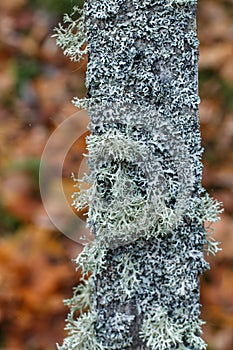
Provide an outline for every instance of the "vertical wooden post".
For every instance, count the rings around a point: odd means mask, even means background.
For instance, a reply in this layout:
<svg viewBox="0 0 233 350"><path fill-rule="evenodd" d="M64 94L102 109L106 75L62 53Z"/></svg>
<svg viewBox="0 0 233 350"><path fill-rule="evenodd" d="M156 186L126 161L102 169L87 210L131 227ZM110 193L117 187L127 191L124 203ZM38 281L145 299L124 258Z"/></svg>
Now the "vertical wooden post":
<svg viewBox="0 0 233 350"><path fill-rule="evenodd" d="M202 166L201 161L202 152L198 116L198 42L196 34L196 0L87 0L84 5L82 23L73 21L68 31L60 29L59 44L76 60L83 42L78 36L83 31L88 44L87 99L75 101L75 105L89 106L91 136L87 139L91 174L87 178L92 186L73 199L77 208L89 205L88 225L95 238L94 243L85 247L83 253L77 258L78 266L82 267L84 275L92 271L91 278L78 288L71 302L71 312L68 319L69 336L65 340L61 349L93 350L100 349L153 349L157 350L180 349L205 349L206 345L200 337L201 330L199 294L199 276L208 266L203 255L203 248L215 253L218 249L215 242L209 241L204 225L205 220L217 220L218 204L211 200L201 187ZM82 309L82 317L75 318L75 309ZM89 301L89 312L83 303L84 299Z"/></svg>

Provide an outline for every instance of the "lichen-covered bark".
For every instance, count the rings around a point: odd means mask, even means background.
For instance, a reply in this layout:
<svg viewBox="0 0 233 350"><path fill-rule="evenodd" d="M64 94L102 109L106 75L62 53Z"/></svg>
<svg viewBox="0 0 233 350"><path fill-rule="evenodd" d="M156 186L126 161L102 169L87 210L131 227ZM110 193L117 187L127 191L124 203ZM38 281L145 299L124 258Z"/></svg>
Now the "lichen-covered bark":
<svg viewBox="0 0 233 350"><path fill-rule="evenodd" d="M85 178L91 183L90 189L81 191L73 201L77 208L89 206L88 225L95 238L94 244L85 247L77 261L85 273L93 272L85 291L77 292L72 304L82 308L81 299L85 293L90 293L90 310L77 321L71 311L68 326L70 334L60 349L153 349L157 350L180 349L200 350L207 348L200 337L201 329L199 295L199 276L208 266L203 256L204 247L211 252L217 251L216 243L209 242L204 225L204 220L213 221L217 220L218 204L212 201L201 187L201 146L198 116L198 41L196 35L196 0L87 0L84 6L84 16L89 63L87 73L88 99L74 101L77 106L89 105L91 135L88 140L90 175Z"/></svg>

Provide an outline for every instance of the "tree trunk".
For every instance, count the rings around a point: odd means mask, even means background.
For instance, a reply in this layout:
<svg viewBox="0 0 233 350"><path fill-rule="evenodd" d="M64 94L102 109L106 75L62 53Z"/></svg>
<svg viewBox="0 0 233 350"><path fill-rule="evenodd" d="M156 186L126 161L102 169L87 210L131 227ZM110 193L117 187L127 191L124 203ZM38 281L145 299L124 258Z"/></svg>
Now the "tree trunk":
<svg viewBox="0 0 233 350"><path fill-rule="evenodd" d="M84 6L83 18L85 25L89 63L87 73L88 98L83 101L75 100L78 106L88 103L89 109L91 135L88 140L90 175L86 178L91 184L90 190L81 190L81 194L75 200L75 206L79 208L89 204L88 226L95 237L94 243L85 247L83 253L77 258L78 266L82 267L84 275L92 270L92 277L78 288L71 302L71 311L67 328L71 334L65 340L61 349L119 349L144 350L193 349L198 350L207 348L200 337L201 330L199 294L199 276L208 266L203 256L203 247L212 253L217 251L216 243L209 242L204 225L205 220L216 221L219 204L212 201L201 187L201 147L198 114L198 41L196 35L196 0L87 0ZM87 312L82 301L89 292L90 308ZM77 320L74 313L78 309L84 309L81 317ZM60 45L66 48L60 32ZM77 26L80 31L80 21Z"/></svg>

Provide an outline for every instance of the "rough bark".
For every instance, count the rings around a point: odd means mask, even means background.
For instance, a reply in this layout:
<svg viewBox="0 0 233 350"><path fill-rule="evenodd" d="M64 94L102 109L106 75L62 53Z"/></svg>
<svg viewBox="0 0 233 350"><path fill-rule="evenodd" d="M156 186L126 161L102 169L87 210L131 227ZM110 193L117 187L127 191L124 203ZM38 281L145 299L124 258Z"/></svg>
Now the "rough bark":
<svg viewBox="0 0 233 350"><path fill-rule="evenodd" d="M88 226L96 238L92 248L85 247L85 252L77 259L84 272L91 269L93 274L89 283L92 289L91 304L89 314L93 328L88 342L77 343L78 331L86 325L79 320L76 333L72 332L72 321L70 321L70 338L64 342L62 349L125 349L134 350L159 349L205 349L205 345L199 336L201 331L199 292L199 276L208 266L202 254L205 244L209 251L217 251L216 245L209 243L203 221L216 219L218 205L210 200L201 187L201 146L198 115L198 41L196 35L196 0L104 0L88 0L83 8L89 61L87 75L88 98L84 101L75 100L77 105L88 103L91 121L90 128L92 133L88 140L90 175L88 179L92 185L90 190L82 192L82 201L79 196L75 201L77 208L89 202ZM80 290L76 296L79 301Z"/></svg>

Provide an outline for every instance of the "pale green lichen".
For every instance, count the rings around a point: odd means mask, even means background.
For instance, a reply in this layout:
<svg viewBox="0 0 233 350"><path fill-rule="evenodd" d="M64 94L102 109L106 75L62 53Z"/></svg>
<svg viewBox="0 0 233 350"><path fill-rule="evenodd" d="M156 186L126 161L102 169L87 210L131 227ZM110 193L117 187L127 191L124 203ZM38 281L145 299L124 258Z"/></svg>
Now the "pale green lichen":
<svg viewBox="0 0 233 350"><path fill-rule="evenodd" d="M183 331L182 327L172 324L167 315L165 311L160 307L158 307L153 316L149 315L144 319L140 333L141 338L145 341L148 347L152 350L166 350L176 346L182 342L182 335Z"/></svg>
<svg viewBox="0 0 233 350"><path fill-rule="evenodd" d="M189 160L180 139L174 141L174 135L170 129L168 134L163 136L167 142L163 147L159 140L159 133L154 135L154 141L150 140L149 144L137 136L142 133L129 126L123 132L115 128L108 130L101 135L92 135L87 138L88 157L91 161L92 176L85 175L82 180L76 180L79 191L73 194L74 201L73 205L78 209L86 209L90 204L88 221L96 223L94 231L95 237L104 246L113 248L119 245L128 243L142 237L148 240L153 237L169 233L180 225L187 206L187 198L192 188L192 174L181 172L182 181L179 181L180 164L188 164ZM169 156L174 158L173 168L163 169L163 156L158 156L157 152L161 152L162 147L166 148L170 141L169 134L173 135L172 152ZM176 196L176 203L174 207L168 205L169 201ZM170 174L177 174L177 182L171 181ZM81 184L86 182L90 183L90 187L86 190ZM165 120L161 133L165 131L168 126ZM176 153L180 155L176 161ZM152 183L156 183L156 187L152 187ZM152 153L157 149L156 154Z"/></svg>
<svg viewBox="0 0 233 350"><path fill-rule="evenodd" d="M59 25L55 30L55 34L52 36L56 38L57 45L62 48L65 55L70 57L70 59L76 62L83 58L87 53L85 29L84 11L77 6L74 5L73 12L70 16L68 14L64 15L63 24L59 24Z"/></svg>
<svg viewBox="0 0 233 350"><path fill-rule="evenodd" d="M177 323L171 320L168 316L166 310L161 307L157 307L153 312L153 316L149 315L145 317L142 326L140 333L141 338L145 341L149 349L153 350L184 349L189 349L194 347L200 350L207 348L204 342L197 333L201 334L201 326L202 322L200 320L197 324L193 324L188 321L186 322ZM184 339L186 343L186 347L184 344Z"/></svg>
<svg viewBox="0 0 233 350"><path fill-rule="evenodd" d="M194 199L190 202L189 209L187 212L187 217L191 218L196 218L198 223L205 226L206 236L205 234L204 248L207 252L207 254L211 254L215 255L221 248L219 246L220 242L216 241L214 237L213 238L214 230L212 227L213 223L214 223L220 220L220 215L223 211L222 203L212 198L211 198L209 194L203 191L203 194L199 197Z"/></svg>
<svg viewBox="0 0 233 350"><path fill-rule="evenodd" d="M65 330L67 330L69 335L64 341L62 346L58 346L58 350L106 350L97 340L95 336L95 331L94 326L97 317L96 313L89 311L86 313L84 313L75 320L68 317L66 326Z"/></svg>
<svg viewBox="0 0 233 350"><path fill-rule="evenodd" d="M92 302L93 288L93 277L89 277L87 280L83 278L79 285L75 287L73 293L73 298L64 300L64 304L70 308L70 317L75 317L75 313L78 312L83 312L90 308Z"/></svg>
<svg viewBox="0 0 233 350"><path fill-rule="evenodd" d="M125 301L126 299L131 297L134 293L135 287L136 289L139 283L139 273L137 269L137 267L135 263L133 263L130 253L129 253L124 256L124 261L119 261L119 263L117 267L117 271L122 277L119 285L116 289L116 294L118 294L121 301Z"/></svg>
<svg viewBox="0 0 233 350"><path fill-rule="evenodd" d="M82 273L84 277L89 275L91 271L91 273L93 278L96 278L97 274L105 269L105 263L106 249L103 247L99 246L97 241L85 245L82 251L78 256L76 260L77 268L77 269L81 268Z"/></svg>

